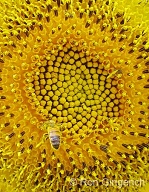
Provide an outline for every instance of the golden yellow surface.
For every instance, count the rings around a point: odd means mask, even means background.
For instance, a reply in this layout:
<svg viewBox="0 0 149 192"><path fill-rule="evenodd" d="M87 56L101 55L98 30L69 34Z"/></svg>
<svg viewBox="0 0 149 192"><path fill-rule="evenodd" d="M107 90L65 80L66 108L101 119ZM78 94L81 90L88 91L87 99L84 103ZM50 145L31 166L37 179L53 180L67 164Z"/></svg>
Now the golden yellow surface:
<svg viewBox="0 0 149 192"><path fill-rule="evenodd" d="M1 0L0 5L0 125L0 192L16 191L21 192L68 191L83 192L126 191L130 192L137 191L147 192L149 187L149 90L149 4L148 0L114 0L62 0L6 0ZM60 135L60 145L58 149L54 149L49 137L50 127L45 123L52 119L55 123ZM142 180L141 185L133 181ZM112 183L104 183L105 178ZM119 183L112 184L113 179Z"/></svg>

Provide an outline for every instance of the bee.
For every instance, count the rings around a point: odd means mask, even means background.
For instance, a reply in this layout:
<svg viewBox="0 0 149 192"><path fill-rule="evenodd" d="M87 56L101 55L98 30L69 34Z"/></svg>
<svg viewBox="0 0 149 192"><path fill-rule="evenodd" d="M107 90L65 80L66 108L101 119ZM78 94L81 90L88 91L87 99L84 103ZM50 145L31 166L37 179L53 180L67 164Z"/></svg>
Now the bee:
<svg viewBox="0 0 149 192"><path fill-rule="evenodd" d="M48 131L48 135L51 145L54 149L58 149L60 145L60 139L61 141L60 137L60 133L59 126L60 125L56 124L57 123L53 120L48 120L50 121L46 121L43 125L47 130Z"/></svg>
<svg viewBox="0 0 149 192"><path fill-rule="evenodd" d="M56 125L55 121L51 120L47 122L48 128L48 132L50 141L53 148L58 149L60 145L60 132L58 126L59 125Z"/></svg>

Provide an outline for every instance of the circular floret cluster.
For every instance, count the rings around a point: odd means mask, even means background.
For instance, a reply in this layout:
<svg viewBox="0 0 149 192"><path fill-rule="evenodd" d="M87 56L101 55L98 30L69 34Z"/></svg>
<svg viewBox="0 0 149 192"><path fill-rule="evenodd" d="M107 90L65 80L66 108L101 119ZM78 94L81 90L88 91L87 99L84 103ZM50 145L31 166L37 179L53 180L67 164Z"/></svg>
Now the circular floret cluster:
<svg viewBox="0 0 149 192"><path fill-rule="evenodd" d="M63 50L55 51L55 54L49 54L47 58L33 71L32 78L28 84L26 84L26 87L28 94L31 93L29 97L33 100L34 105L37 106L37 111L43 115L52 115L52 119L59 123L65 123L68 129L73 128L77 132L79 132L79 128L86 129L89 127L93 127L94 124L99 124L103 116L106 118L119 117L123 115L124 104L125 100L122 95L123 88L124 84L120 84L122 80L122 73L120 70L112 68L108 69L100 63L99 59L92 58L81 51L82 47L80 46L71 46L67 41L63 46Z"/></svg>

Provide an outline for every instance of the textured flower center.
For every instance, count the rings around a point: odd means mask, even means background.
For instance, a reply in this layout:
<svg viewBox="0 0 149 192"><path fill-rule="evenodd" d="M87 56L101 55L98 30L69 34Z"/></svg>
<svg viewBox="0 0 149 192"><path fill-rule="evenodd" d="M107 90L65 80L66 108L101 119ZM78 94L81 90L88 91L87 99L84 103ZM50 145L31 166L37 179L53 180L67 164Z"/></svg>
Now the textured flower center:
<svg viewBox="0 0 149 192"><path fill-rule="evenodd" d="M26 82L29 76L30 77L29 84L26 85L26 87L29 97L32 101L32 105L36 106L36 111L44 116L50 116L57 122L61 123L65 123L68 129L73 128L77 133L79 130L79 128L86 129L100 123L103 118L118 117L122 116L124 107L125 100L122 96L124 86L122 78L122 71L113 67L110 67L110 64L105 65L104 63L100 62L100 59L96 58L96 55L93 56L89 55L86 49L83 53L82 51L87 43L80 40L77 44L73 46L72 43L65 39L62 48L59 45L56 49L50 50L46 49L47 55L44 56L41 62L36 61L36 66L32 74L27 73L26 75L27 77ZM39 59L35 55L35 59Z"/></svg>

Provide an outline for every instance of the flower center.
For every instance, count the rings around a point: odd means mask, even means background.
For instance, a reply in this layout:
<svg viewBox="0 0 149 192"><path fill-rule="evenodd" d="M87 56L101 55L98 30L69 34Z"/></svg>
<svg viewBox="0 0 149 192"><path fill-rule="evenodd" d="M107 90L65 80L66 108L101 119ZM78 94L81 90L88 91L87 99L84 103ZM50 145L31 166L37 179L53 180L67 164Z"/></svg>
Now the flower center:
<svg viewBox="0 0 149 192"><path fill-rule="evenodd" d="M122 72L120 69L116 69L112 66L108 64L102 63L99 58L94 55L88 54L88 50L84 48L84 44L80 41L76 44L69 41L70 40L65 40L62 47L58 46L52 49L48 50L46 54L43 58L41 63L37 62L30 81L28 86L29 97L31 100L38 113L46 117L46 118L50 116L52 119L60 123L65 123L68 129L74 129L77 133L79 130L79 128L86 129L92 127L96 124L100 124L100 122L103 118L118 117L123 115L125 99L123 98L124 90L124 84L122 78Z"/></svg>

